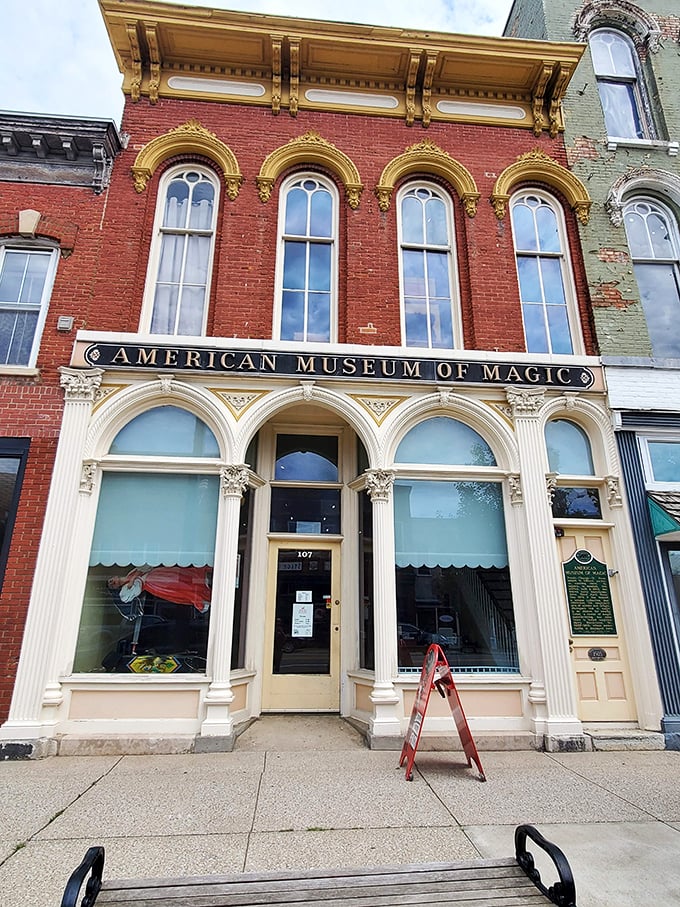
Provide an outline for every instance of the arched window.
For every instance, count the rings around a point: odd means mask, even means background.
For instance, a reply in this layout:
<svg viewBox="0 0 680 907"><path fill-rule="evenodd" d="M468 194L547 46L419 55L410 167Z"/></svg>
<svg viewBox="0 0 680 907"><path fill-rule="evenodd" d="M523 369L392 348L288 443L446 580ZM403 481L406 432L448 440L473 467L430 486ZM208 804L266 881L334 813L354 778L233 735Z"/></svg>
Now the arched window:
<svg viewBox="0 0 680 907"><path fill-rule="evenodd" d="M42 248L32 243L27 244L11 240L0 246L0 365L34 366L37 359L41 335L46 316L57 265L58 250L54 248Z"/></svg>
<svg viewBox="0 0 680 907"><path fill-rule="evenodd" d="M144 308L140 330L160 334L197 336L205 334L214 248L219 182L211 170L187 165L170 170L162 179L159 190L153 243L149 263Z"/></svg>
<svg viewBox="0 0 680 907"><path fill-rule="evenodd" d="M502 479L491 447L472 427L450 417L434 417L419 423L404 436L395 454L394 512L399 670L419 669L428 645L435 642L444 649L454 671L470 673L512 672L518 669L514 616L506 539Z"/></svg>
<svg viewBox="0 0 680 907"><path fill-rule="evenodd" d="M680 245L677 222L670 210L654 199L645 198L630 200L624 207L623 214L628 242L654 357L680 358Z"/></svg>
<svg viewBox="0 0 680 907"><path fill-rule="evenodd" d="M214 434L203 421L191 413L174 406L161 406L138 415L119 431L102 463L103 471L90 553L89 566L74 665L74 672L147 673L205 673L219 494L219 447ZM163 457L163 469L158 468L159 457Z"/></svg>
<svg viewBox="0 0 680 907"><path fill-rule="evenodd" d="M275 332L279 339L306 342L331 342L337 339L337 215L338 204L336 188L330 181L317 174L298 174L283 183L280 196L277 311Z"/></svg>
<svg viewBox="0 0 680 907"><path fill-rule="evenodd" d="M400 250L400 267L403 344L408 347L451 349L462 344L457 307L458 294L455 267L455 253L452 206L449 197L436 186L426 183L408 184L398 195L398 230Z"/></svg>
<svg viewBox="0 0 680 907"><path fill-rule="evenodd" d="M554 518L602 519L599 489L592 484L595 473L590 442L586 433L580 426L570 420L556 419L548 422L545 428L545 437L550 471L555 474L556 483L553 489L552 511Z"/></svg>
<svg viewBox="0 0 680 907"><path fill-rule="evenodd" d="M562 211L553 198L535 190L522 190L511 199L512 226L527 352L538 353L570 354L581 351L580 329L576 307L572 273Z"/></svg>
<svg viewBox="0 0 680 907"><path fill-rule="evenodd" d="M643 101L644 88L637 51L628 36L618 31L598 28L589 35L589 43L608 136L612 138L653 138L653 132L651 124L646 116Z"/></svg>

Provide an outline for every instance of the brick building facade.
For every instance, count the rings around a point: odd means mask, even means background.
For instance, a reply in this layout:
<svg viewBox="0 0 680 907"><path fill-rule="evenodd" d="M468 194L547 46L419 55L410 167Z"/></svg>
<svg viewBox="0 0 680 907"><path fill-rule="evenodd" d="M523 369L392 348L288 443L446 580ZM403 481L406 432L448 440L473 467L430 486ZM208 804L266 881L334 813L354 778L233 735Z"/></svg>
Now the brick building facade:
<svg viewBox="0 0 680 907"><path fill-rule="evenodd" d="M587 747L584 722L622 721L657 730L661 711L655 679L640 668L651 656L592 320L577 224L588 222L591 201L585 183L567 168L561 100L583 50L576 44L458 36L181 8L143 0L101 1L103 14L124 79L126 147L117 159L102 220L102 253L90 301L63 372L66 400L43 539L12 707L0 735L47 751L82 752L102 742L126 752L160 736L168 749L229 747L240 724L266 711L335 711L362 724L373 746L401 746L426 646L436 641L448 655L473 731L509 746ZM609 687L586 688L571 646L574 625L593 651L619 649L608 665ZM434 709L424 733L449 734L450 717ZM619 570L616 585L607 576L613 558Z"/></svg>
<svg viewBox="0 0 680 907"><path fill-rule="evenodd" d="M664 705L663 728L668 746L677 746L680 729L680 599L677 592L680 573L680 434L680 319L680 157L680 113L678 106L680 17L673 5L659 0L632 3L627 0L535 3L515 0L506 28L506 34L548 40L580 40L587 48L565 97L565 139L570 168L586 185L593 201L589 223L580 227L598 345L603 358L609 395L633 522L636 547Z"/></svg>

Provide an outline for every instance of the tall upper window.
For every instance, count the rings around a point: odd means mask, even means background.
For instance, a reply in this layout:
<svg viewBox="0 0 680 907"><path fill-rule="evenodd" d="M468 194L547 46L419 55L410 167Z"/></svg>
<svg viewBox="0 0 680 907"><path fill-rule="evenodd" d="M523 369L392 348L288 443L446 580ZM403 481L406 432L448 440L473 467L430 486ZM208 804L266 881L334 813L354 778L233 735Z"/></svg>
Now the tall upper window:
<svg viewBox="0 0 680 907"><path fill-rule="evenodd" d="M570 354L576 351L579 335L570 264L567 255L567 244L561 210L552 199L533 190L521 192L511 202L513 232L527 352L540 353Z"/></svg>
<svg viewBox="0 0 680 907"><path fill-rule="evenodd" d="M428 184L408 185L398 196L398 220L402 309L402 335L405 346L450 349L457 345L456 328L454 316L455 280L453 221L450 200L441 190Z"/></svg>
<svg viewBox="0 0 680 907"><path fill-rule="evenodd" d="M654 356L674 358L680 357L680 246L677 221L669 209L652 199L635 199L624 206L624 220L628 243Z"/></svg>
<svg viewBox="0 0 680 907"><path fill-rule="evenodd" d="M7 245L0 247L0 365L18 365L31 366L35 364L55 273L58 253L56 249L31 249Z"/></svg>
<svg viewBox="0 0 680 907"><path fill-rule="evenodd" d="M145 311L142 321L142 328L158 334L202 335L205 331L214 245L218 192L218 182L212 172L192 167L185 167L168 172L161 184L156 215L155 238L149 265Z"/></svg>
<svg viewBox="0 0 680 907"><path fill-rule="evenodd" d="M317 174L297 175L283 184L281 192L280 219L278 334L281 340L328 342L336 340L337 222L337 193L332 183Z"/></svg>
<svg viewBox="0 0 680 907"><path fill-rule="evenodd" d="M651 138L651 129L646 117L642 101L642 83L637 52L629 38L618 31L599 29L590 34L589 43L608 136L623 138Z"/></svg>

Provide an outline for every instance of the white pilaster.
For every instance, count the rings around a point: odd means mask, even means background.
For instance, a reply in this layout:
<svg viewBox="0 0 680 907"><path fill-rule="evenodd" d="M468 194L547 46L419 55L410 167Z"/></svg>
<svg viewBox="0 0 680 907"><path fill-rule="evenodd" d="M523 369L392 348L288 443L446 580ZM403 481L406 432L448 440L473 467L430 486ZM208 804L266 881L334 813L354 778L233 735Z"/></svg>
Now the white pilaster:
<svg viewBox="0 0 680 907"><path fill-rule="evenodd" d="M212 679L204 700L205 716L201 726L201 736L230 738L233 733L233 720L230 713L230 706L234 698L230 680L239 529L240 512L242 496L248 485L249 470L246 465L231 465L222 469L220 475L223 500L216 536L216 551L220 552L219 560L223 565L222 569L214 574L210 627L209 662Z"/></svg>
<svg viewBox="0 0 680 907"><path fill-rule="evenodd" d="M395 473L387 470L367 470L367 490L373 506L374 584L374 684L370 697L374 710L370 723L370 733L372 737L392 737L401 735L401 724L399 711L400 699L394 687L393 679L398 671L397 655L396 585L395 581L393 509L391 492Z"/></svg>
<svg viewBox="0 0 680 907"><path fill-rule="evenodd" d="M546 708L545 732L548 737L582 737L582 724L577 716L577 702L568 647L570 632L563 602L562 581L555 552L554 529L546 484L547 462L541 413L545 398L542 389L510 389L506 391L508 401L512 408L520 461L524 504L526 511L528 553L535 593L536 608L535 615L543 658ZM539 685L533 692L538 703L542 698L543 692Z"/></svg>
<svg viewBox="0 0 680 907"><path fill-rule="evenodd" d="M63 698L55 667L59 653L54 651L61 614L69 550L73 540L77 498L83 470L83 451L93 403L103 375L100 369L83 370L61 367L61 384L65 391L65 403L55 461L24 634L24 638L8 720L0 729L0 737L4 739L36 739L52 735Z"/></svg>

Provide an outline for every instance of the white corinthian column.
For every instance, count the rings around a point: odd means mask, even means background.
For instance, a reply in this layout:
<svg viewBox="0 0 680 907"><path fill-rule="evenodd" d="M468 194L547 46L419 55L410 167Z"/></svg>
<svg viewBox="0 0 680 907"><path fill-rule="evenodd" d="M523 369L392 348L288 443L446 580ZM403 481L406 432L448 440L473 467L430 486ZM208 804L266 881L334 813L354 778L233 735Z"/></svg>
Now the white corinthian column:
<svg viewBox="0 0 680 907"><path fill-rule="evenodd" d="M374 684L370 697L374 710L369 729L371 739L401 736L401 701L393 682L398 670L397 659L397 629L392 488L395 474L391 470L369 469L366 473L367 488L372 504L373 517L374 597ZM374 744L381 745L377 739Z"/></svg>
<svg viewBox="0 0 680 907"><path fill-rule="evenodd" d="M12 702L8 719L0 731L0 738L34 740L52 736L57 722L57 712L63 701L61 686L58 680L56 666L61 653L54 651L64 607L68 605L68 591L65 587L68 558L74 533L79 489L83 467L83 452L93 403L103 375L100 369L85 370L62 367L60 380L65 392L65 401L51 484L29 606Z"/></svg>
<svg viewBox="0 0 680 907"><path fill-rule="evenodd" d="M244 464L225 466L220 472L220 484L223 501L217 527L215 549L217 554L216 561L222 564L222 568L213 572L213 587L212 591L208 661L212 679L204 700L205 716L201 726L201 736L227 738L226 749L233 743L233 719L230 713L230 706L234 698L231 685L231 662L240 512L242 497L248 486L250 469Z"/></svg>
<svg viewBox="0 0 680 907"><path fill-rule="evenodd" d="M541 411L545 401L544 391L540 389L521 390L508 387L506 395L512 410L519 453L524 504L526 513L527 545L535 599L535 615L543 661L547 716L544 727L547 738L583 737L582 725L577 716L575 684L568 646L570 634L564 599L562 578L556 553L553 520L546 482L547 459Z"/></svg>

